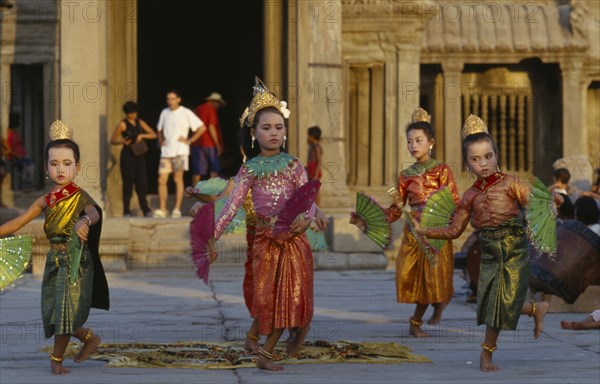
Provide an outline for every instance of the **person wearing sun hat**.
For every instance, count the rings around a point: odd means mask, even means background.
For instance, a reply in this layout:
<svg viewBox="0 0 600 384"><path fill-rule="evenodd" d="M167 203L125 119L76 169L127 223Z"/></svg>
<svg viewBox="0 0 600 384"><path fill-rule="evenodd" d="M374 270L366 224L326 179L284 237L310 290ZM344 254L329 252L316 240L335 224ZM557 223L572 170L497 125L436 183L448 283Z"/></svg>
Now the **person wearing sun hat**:
<svg viewBox="0 0 600 384"><path fill-rule="evenodd" d="M223 155L224 145L217 112L219 108L227 104L220 94L216 92L213 92L204 99L204 103L195 108L194 113L204 122L208 129L195 141L191 144L192 166L192 184L194 185L201 179L217 177L221 171L219 156Z"/></svg>

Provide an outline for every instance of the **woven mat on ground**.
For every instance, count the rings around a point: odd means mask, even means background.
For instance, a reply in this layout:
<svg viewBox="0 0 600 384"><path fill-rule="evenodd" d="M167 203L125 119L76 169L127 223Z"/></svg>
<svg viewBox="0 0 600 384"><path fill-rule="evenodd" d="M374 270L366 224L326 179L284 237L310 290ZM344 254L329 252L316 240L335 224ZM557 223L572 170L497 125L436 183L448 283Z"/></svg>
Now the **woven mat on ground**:
<svg viewBox="0 0 600 384"><path fill-rule="evenodd" d="M171 368L219 369L255 368L256 356L246 352L241 342L235 342L213 343L209 342L178 342L176 343L122 343L101 344L90 359L106 361L108 367ZM423 356L411 353L409 348L395 343L338 341L334 342L318 341L314 343L306 342L298 359L288 359L285 353L285 343L279 343L275 350L275 360L282 364L316 364L349 363L391 364L406 363L430 363L431 360ZM70 358L76 354L80 344L70 343L65 355ZM46 347L44 351L51 352L52 347Z"/></svg>

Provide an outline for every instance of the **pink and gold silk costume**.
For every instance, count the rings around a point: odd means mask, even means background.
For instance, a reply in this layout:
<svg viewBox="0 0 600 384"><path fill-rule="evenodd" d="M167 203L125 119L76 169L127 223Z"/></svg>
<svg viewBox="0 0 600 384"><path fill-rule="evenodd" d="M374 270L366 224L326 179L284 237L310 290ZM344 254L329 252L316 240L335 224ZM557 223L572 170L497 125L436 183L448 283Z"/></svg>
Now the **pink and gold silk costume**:
<svg viewBox="0 0 600 384"><path fill-rule="evenodd" d="M454 267L452 241L447 241L438 253L434 264L429 262L422 247L423 240L419 240L405 223L402 242L396 263L396 279L397 301L401 303L416 303L421 304L446 303L450 301L453 296L453 271ZM407 203L411 206L411 215L414 220L420 220L422 208L431 194L444 187L448 187L456 203L459 201L458 191L450 168L441 162L432 159L424 163L417 163L402 172L399 177L397 188L403 205ZM387 211L389 222L395 222L402 214L402 210L394 204Z"/></svg>
<svg viewBox="0 0 600 384"><path fill-rule="evenodd" d="M243 203L247 193L251 190L256 219L254 242L252 246L252 286L251 315L258 320L260 335L269 335L275 329L307 327L313 317L313 261L312 252L306 235L297 235L290 232L274 235L272 231L274 219L294 192L308 181L304 168L298 159L284 153L271 157L257 156L243 164L236 177L236 185L215 225L215 239L218 239Z"/></svg>

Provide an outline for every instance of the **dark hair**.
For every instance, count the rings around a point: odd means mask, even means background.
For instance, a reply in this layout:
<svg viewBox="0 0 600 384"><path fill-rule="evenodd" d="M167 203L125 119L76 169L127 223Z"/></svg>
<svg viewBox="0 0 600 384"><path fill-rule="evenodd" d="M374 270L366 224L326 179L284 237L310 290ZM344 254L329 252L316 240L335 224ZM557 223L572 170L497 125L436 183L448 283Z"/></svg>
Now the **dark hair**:
<svg viewBox="0 0 600 384"><path fill-rule="evenodd" d="M178 97L181 98L181 92L177 89L175 89L171 88L173 89L168 89L166 93L168 95L169 93L173 93L174 94Z"/></svg>
<svg viewBox="0 0 600 384"><path fill-rule="evenodd" d="M308 135L313 137L317 140L320 140L321 138L322 132L319 126L313 126L308 129Z"/></svg>
<svg viewBox="0 0 600 384"><path fill-rule="evenodd" d="M600 210L594 198L587 196L582 196L577 199L574 206L575 212L575 219L581 222L586 225L590 225L598 223L600 216Z"/></svg>
<svg viewBox="0 0 600 384"><path fill-rule="evenodd" d="M283 113L275 107L271 106L263 108L257 111L254 118L252 127L247 127L247 119L244 123L243 132L243 139L242 144L248 160L259 155L261 151L260 146L256 140L253 149L252 147L252 139L251 130L252 128L256 129L256 127L261 115L264 113L269 112L275 113L283 117Z"/></svg>
<svg viewBox="0 0 600 384"><path fill-rule="evenodd" d="M496 143L493 139L488 133L483 132L479 132L474 134L469 135L463 140L462 147L462 151L463 161L468 164L467 154L467 150L470 145L474 143L479 142L487 141L491 143L494 152L496 156L496 160L499 161L498 154L498 148Z"/></svg>
<svg viewBox="0 0 600 384"><path fill-rule="evenodd" d="M559 169L555 169L552 173L552 174L556 180L566 184L569 182L571 175L567 168L560 168Z"/></svg>
<svg viewBox="0 0 600 384"><path fill-rule="evenodd" d="M564 220L569 220L574 218L575 213L575 209L573 204L571 200L566 194L560 193L561 197L562 196L564 201L562 205L557 209L558 211L558 218Z"/></svg>
<svg viewBox="0 0 600 384"><path fill-rule="evenodd" d="M122 107L125 114L129 114L138 112L138 106L136 102L132 101L127 101Z"/></svg>
<svg viewBox="0 0 600 384"><path fill-rule="evenodd" d="M54 140L49 142L46 146L45 157L45 161L47 165L49 158L49 150L52 148L69 148L73 151L75 162L78 163L80 162L80 150L78 144L71 140L67 139L60 139Z"/></svg>
<svg viewBox="0 0 600 384"><path fill-rule="evenodd" d="M432 126L428 122L422 121L417 121L419 122L414 122L408 125L406 129L406 134L413 130L422 130L427 138L431 141L435 139L434 130Z"/></svg>

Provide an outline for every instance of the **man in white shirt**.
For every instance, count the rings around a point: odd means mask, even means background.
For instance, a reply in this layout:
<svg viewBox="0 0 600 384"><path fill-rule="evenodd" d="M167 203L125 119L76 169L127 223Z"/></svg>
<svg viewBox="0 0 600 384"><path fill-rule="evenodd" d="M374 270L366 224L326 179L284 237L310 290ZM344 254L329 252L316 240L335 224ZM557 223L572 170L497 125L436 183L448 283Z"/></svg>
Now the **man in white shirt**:
<svg viewBox="0 0 600 384"><path fill-rule="evenodd" d="M161 146L161 156L159 168L158 190L160 205L160 209L154 211L154 217L167 218L167 185L169 174L173 173L173 179L176 185L176 197L175 206L171 214L172 219L181 217L181 208L184 191L184 184L183 177L184 171L188 170L188 159L190 151L190 144L197 139L205 132L206 128L203 122L189 109L180 105L182 99L178 90L171 90L167 92L166 99L168 107L162 111L157 125L159 142ZM188 134L190 129L195 133L188 140Z"/></svg>

